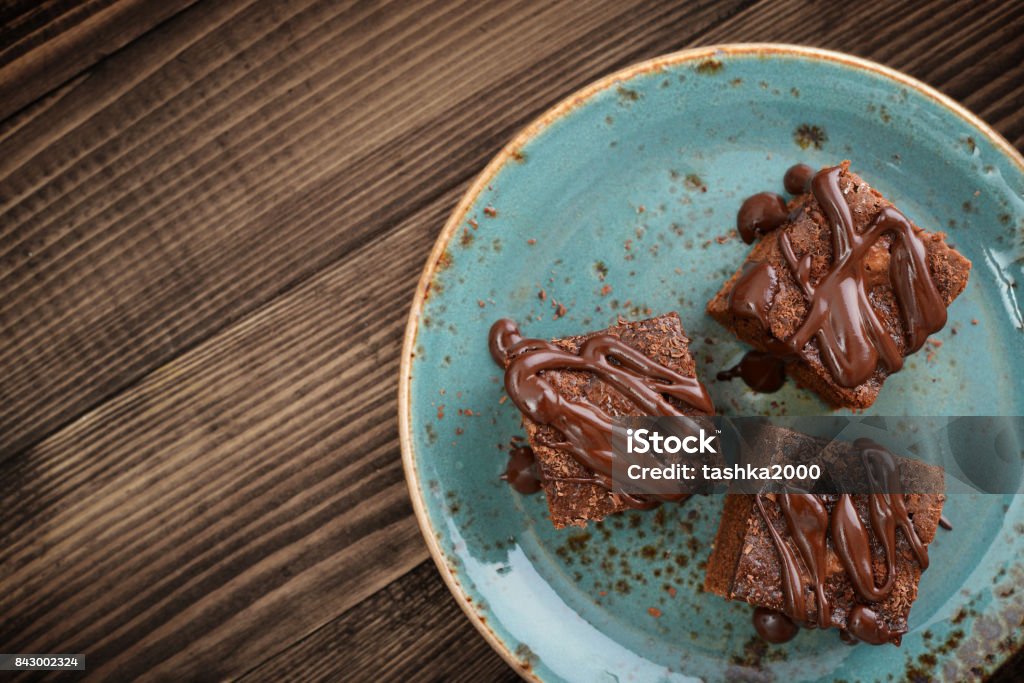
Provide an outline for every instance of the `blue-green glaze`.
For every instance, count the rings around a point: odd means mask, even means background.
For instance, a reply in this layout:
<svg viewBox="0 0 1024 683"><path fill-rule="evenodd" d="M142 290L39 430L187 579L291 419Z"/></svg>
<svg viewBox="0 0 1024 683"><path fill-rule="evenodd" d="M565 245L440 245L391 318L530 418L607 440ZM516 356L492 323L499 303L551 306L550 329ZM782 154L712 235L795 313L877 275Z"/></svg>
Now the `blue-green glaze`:
<svg viewBox="0 0 1024 683"><path fill-rule="evenodd" d="M978 127L923 91L868 67L818 55L737 50L643 71L590 97L540 131L490 180L453 234L420 313L410 370L409 421L415 471L412 480L447 568L487 627L533 675L545 681L708 680L900 680L921 673L947 678L969 678L994 669L1024 638L1019 626L1024 615L1024 508L1015 496L952 495L945 509L956 530L938 533L902 647L848 647L833 632L804 632L786 646L764 646L753 634L749 608L702 592L703 569L717 525L722 498L704 498L646 513L629 513L583 530L553 530L541 495L524 498L498 479L507 460L498 447L523 430L487 351L487 329L497 317L512 316L530 336L563 336L606 327L619 315L632 319L678 310L700 372L722 414L820 414L826 409L815 397L791 386L776 394L758 396L739 383L715 382L715 373L737 360L745 349L704 313L704 305L749 250L734 234L735 213L743 197L760 190L782 191L782 172L798 161L818 167L849 158L853 168L923 228L946 231L951 242L975 263L967 290L951 307L941 346L908 359L905 370L888 380L870 415L1022 414L1024 364L1021 295L1024 223L1024 180L1020 164Z"/></svg>

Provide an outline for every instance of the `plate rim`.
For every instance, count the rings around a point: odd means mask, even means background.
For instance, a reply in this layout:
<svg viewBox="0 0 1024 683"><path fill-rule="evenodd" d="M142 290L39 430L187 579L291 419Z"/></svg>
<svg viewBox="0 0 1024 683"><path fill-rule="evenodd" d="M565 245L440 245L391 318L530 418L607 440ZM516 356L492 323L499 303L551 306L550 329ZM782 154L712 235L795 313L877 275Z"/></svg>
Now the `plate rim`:
<svg viewBox="0 0 1024 683"><path fill-rule="evenodd" d="M466 616L488 643L522 678L541 683L541 679L533 669L516 657L509 647L471 606L468 596L445 557L427 511L418 472L411 430L411 387L415 345L423 306L443 255L472 205L507 162L516 158L521 148L556 121L569 114L599 93L641 75L684 63L724 55L783 55L830 62L876 74L915 90L950 111L981 132L1024 173L1024 156L997 131L970 110L930 85L895 69L867 59L828 49L786 43L740 42L690 48L661 55L635 63L601 77L566 96L516 133L489 162L464 193L436 239L419 278L405 328L401 352L398 397L399 438L403 470L417 523L432 558L447 587Z"/></svg>

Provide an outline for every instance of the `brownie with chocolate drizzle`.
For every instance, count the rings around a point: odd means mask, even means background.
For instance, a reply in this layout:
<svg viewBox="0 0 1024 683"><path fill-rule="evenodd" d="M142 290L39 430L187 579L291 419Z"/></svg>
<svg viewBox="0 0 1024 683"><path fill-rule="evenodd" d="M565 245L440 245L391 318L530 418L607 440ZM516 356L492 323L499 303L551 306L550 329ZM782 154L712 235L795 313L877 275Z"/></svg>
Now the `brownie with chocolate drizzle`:
<svg viewBox="0 0 1024 683"><path fill-rule="evenodd" d="M551 520L555 527L579 526L629 508L650 508L665 500L683 501L685 495L624 494L612 492L611 471L614 455L611 442L614 419L625 416L664 415L705 416L713 414L713 406L705 387L698 381L687 338L676 312L632 323L621 319L607 330L549 341L523 337L514 321L503 319L492 325L489 342L492 357L505 371L505 387L509 397L523 415L523 424L538 466L540 484L547 498Z"/></svg>
<svg viewBox="0 0 1024 683"><path fill-rule="evenodd" d="M944 498L942 469L911 459L897 457L870 439L828 443L794 432L772 428L766 439L777 443L785 452L815 450L830 472L852 482L856 477L870 478L871 487L832 488L836 490L879 491L875 493L765 493L728 495L706 572L705 590L729 599L745 601L755 607L753 622L759 634L770 642L783 642L795 636L799 628L839 628L845 641L898 645L907 629L908 614L916 597L921 574L929 565L927 548L940 522Z"/></svg>
<svg viewBox="0 0 1024 683"><path fill-rule="evenodd" d="M850 170L848 160L813 174L806 166L794 167L786 177L787 191L803 192L787 204L781 196L763 192L748 199L741 208L737 225L746 242L758 241L742 266L706 306L710 315L761 354L769 354L783 364L787 374L834 406L861 410L873 404L887 376L902 369L904 357L919 350L930 336L946 325L946 308L965 289L972 263L948 245L943 234L923 232L878 192Z"/></svg>

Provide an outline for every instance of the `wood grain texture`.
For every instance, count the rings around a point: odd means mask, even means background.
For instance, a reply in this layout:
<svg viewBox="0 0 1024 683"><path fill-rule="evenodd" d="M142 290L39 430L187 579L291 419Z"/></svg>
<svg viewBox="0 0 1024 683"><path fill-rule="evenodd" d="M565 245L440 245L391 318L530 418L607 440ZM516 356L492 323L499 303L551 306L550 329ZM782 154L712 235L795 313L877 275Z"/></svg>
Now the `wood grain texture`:
<svg viewBox="0 0 1024 683"><path fill-rule="evenodd" d="M241 682L296 680L392 680L412 683L429 681L508 682L519 681L519 676L498 657L465 617L439 576L432 561L427 561L346 613L243 676Z"/></svg>
<svg viewBox="0 0 1024 683"><path fill-rule="evenodd" d="M194 0L94 0L83 2L72 0L47 0L43 2L9 2L0 8L0 119L4 119L56 88L191 4Z"/></svg>
<svg viewBox="0 0 1024 683"><path fill-rule="evenodd" d="M0 144L0 212L0 365L11 370L0 391L7 409L0 419L0 457L18 451L178 354L389 229L408 211L476 173L494 146L551 102L550 79L569 92L606 70L642 56L618 28L631 16L635 34L661 38L661 52L680 28L713 22L725 9L694 5L688 21L669 21L664 6L586 8L558 23L556 6L525 13L501 3L476 9L476 3L417 6L403 1L395 6L271 3L242 8L220 1L184 12L103 64L111 78L91 77ZM377 73L368 67L386 56L390 67Z"/></svg>
<svg viewBox="0 0 1024 683"><path fill-rule="evenodd" d="M350 680L393 679L508 678L511 673L463 618L430 565L409 507L399 461L394 403L400 338L416 279L438 230L471 178L518 128L576 87L639 59L697 44L768 40L813 44L876 59L923 79L968 105L1021 148L1024 139L1024 4L871 3L861 12L794 1L584 3L370 2L200 0L178 13L137 2L50 3L46 18L19 2L1 7L0 75L42 73L34 99L0 123L0 588L0 651L79 651L88 653L89 678L281 680L291 672L334 681L345 664ZM65 34L77 35L86 53L66 75L38 59Z"/></svg>
<svg viewBox="0 0 1024 683"><path fill-rule="evenodd" d="M16 651L88 651L92 676L220 677L236 674L326 622L423 561L428 554L411 515L394 432L394 399L404 307L382 310L378 298L365 295L364 285L382 268L399 277L392 294L407 302L432 234L423 226L439 224L458 196L455 189L415 213L384 238L355 251L345 265L317 275L242 322L147 376L136 386L25 453L0 475L0 488L23 492L16 498L6 496L0 508L0 584L14 588L0 596L0 642Z"/></svg>

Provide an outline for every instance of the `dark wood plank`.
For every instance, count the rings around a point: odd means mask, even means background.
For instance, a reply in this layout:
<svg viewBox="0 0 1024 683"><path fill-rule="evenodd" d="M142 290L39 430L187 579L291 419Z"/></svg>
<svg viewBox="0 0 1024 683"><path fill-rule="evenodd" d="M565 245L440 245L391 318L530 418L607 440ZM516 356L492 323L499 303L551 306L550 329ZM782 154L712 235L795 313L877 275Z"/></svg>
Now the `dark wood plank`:
<svg viewBox="0 0 1024 683"><path fill-rule="evenodd" d="M465 617L441 579L432 561L427 561L333 621L241 677L242 682L295 680L308 681L406 681L410 683L433 681L487 681L495 683L516 681L520 678L490 647Z"/></svg>
<svg viewBox="0 0 1024 683"><path fill-rule="evenodd" d="M410 511L393 425L404 305L385 306L365 288L382 269L397 279L389 295L408 302L434 230L457 200L457 187L410 217L385 238L355 251L344 264L314 277L244 321L158 370L127 392L10 462L0 473L0 491L18 493L0 499L0 644L2 652L87 652L90 678L154 676L186 680L230 677L239 674L321 626L425 560L428 554Z"/></svg>
<svg viewBox="0 0 1024 683"><path fill-rule="evenodd" d="M103 63L103 68L0 143L0 366L9 372L0 388L0 458L15 453L163 363L387 230L411 210L473 175L502 140L557 98L611 68L678 44L678 40L728 14L728 4L694 4L684 13L663 5L538 6L527 13L502 3L395 4L271 3L239 8L240 1L197 4Z"/></svg>
<svg viewBox="0 0 1024 683"><path fill-rule="evenodd" d="M4 119L91 67L107 55L118 50L191 4L196 0L49 0L36 3L10 3L0 10L0 120Z"/></svg>

